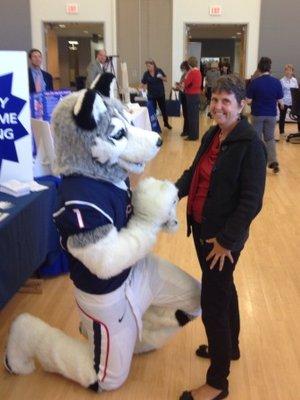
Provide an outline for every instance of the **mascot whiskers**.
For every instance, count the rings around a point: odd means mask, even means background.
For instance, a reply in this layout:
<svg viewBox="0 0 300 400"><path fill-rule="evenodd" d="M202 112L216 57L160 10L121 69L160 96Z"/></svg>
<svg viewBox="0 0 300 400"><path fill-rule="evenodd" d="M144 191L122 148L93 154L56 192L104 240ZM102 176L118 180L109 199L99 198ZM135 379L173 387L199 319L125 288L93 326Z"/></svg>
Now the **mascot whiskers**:
<svg viewBox="0 0 300 400"><path fill-rule="evenodd" d="M56 170L62 177L59 193L59 202L54 218L61 237L61 244L69 254L70 276L74 284L75 298L79 313L81 330L88 340L76 340L32 315L22 314L16 318L11 327L6 350L5 366L11 372L18 374L29 374L35 370L34 358L38 360L44 370L57 373L97 392L116 389L122 385L128 376L133 354L157 349L184 324L200 314L200 284L193 278L174 265L150 254L160 230L173 231L177 225L176 209L177 199L177 190L171 182L149 178L141 181L134 192L130 191L128 174L142 172L146 163L155 157L162 143L160 136L156 133L134 127L120 102L110 97L114 76L108 73L96 79L91 88L69 95L60 102L53 115L53 125L55 134Z"/></svg>

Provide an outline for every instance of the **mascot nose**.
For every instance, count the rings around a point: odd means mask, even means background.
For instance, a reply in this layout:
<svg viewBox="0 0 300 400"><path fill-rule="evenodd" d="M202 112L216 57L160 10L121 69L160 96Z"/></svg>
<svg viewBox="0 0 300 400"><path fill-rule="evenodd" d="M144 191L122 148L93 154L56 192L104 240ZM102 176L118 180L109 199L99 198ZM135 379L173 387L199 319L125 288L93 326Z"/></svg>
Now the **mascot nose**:
<svg viewBox="0 0 300 400"><path fill-rule="evenodd" d="M157 141L156 145L157 147L161 147L163 143L162 139L160 137Z"/></svg>

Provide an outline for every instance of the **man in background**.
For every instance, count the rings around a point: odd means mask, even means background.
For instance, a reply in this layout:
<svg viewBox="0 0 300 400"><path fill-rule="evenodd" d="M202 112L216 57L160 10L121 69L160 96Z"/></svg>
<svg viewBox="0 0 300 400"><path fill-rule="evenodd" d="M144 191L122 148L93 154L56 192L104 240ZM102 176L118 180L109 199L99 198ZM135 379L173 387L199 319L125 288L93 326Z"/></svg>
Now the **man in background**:
<svg viewBox="0 0 300 400"><path fill-rule="evenodd" d="M102 74L105 72L113 72L111 69L111 64L108 59L107 54L105 49L102 49L98 51L96 59L88 65L87 70L87 75L86 86L88 89L96 77L97 75Z"/></svg>
<svg viewBox="0 0 300 400"><path fill-rule="evenodd" d="M205 90L208 103L210 103L211 99L212 88L220 76L220 71L217 62L212 62L210 66L210 69L207 70L205 77Z"/></svg>
<svg viewBox="0 0 300 400"><path fill-rule="evenodd" d="M37 93L45 91L49 91L53 90L53 79L51 75L47 72L41 69L42 59L42 54L40 50L32 48L28 53L29 59L29 67L28 71L29 77L29 89L30 93Z"/></svg>

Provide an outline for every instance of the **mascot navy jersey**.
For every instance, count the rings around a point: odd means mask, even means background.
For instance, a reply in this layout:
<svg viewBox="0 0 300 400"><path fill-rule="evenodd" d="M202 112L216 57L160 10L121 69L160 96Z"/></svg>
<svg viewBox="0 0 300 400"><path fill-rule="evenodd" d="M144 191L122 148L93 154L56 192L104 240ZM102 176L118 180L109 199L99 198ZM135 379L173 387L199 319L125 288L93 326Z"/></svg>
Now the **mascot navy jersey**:
<svg viewBox="0 0 300 400"><path fill-rule="evenodd" d="M59 188L57 211L52 215L60 233L62 246L66 249L68 237L75 234L85 233L108 225L114 225L118 231L127 225L128 220L132 212L131 199L131 194L130 190L122 189L109 182L104 181L82 176L71 176L63 178ZM111 292L120 286L126 279L130 272L130 268L126 269L118 275L109 279L100 279L89 271L81 262L68 253L70 268L70 276L76 287L88 293L95 294L103 294Z"/></svg>

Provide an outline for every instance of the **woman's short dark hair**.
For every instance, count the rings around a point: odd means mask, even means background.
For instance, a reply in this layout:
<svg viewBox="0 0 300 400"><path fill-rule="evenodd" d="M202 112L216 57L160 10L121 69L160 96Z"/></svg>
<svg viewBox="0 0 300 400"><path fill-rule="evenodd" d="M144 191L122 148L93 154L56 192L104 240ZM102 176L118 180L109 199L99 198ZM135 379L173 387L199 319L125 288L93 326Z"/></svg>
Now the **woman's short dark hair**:
<svg viewBox="0 0 300 400"><path fill-rule="evenodd" d="M187 71L190 69L189 63L187 61L183 61L180 65L180 69L183 70L183 69Z"/></svg>
<svg viewBox="0 0 300 400"><path fill-rule="evenodd" d="M229 94L234 94L235 97L239 105L244 98L245 100L246 94L246 89L245 80L237 75L233 74L229 74L231 75L224 75L219 78L213 86L212 89L212 93L216 93L225 92Z"/></svg>
<svg viewBox="0 0 300 400"><path fill-rule="evenodd" d="M32 55L34 52L38 52L41 56L42 55L41 51L39 49L33 48L29 50L28 55L28 56L30 60Z"/></svg>
<svg viewBox="0 0 300 400"><path fill-rule="evenodd" d="M258 70L263 73L264 72L270 72L271 70L272 60L268 57L261 57L261 58L258 64Z"/></svg>

